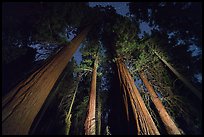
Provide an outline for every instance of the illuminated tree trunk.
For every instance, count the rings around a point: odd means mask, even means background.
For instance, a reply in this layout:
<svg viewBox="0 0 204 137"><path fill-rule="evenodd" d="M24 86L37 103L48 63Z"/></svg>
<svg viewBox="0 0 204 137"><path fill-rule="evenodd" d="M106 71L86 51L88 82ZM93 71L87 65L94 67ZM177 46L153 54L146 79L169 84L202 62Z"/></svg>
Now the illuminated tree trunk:
<svg viewBox="0 0 204 137"><path fill-rule="evenodd" d="M50 94L48 98L48 100L46 100L46 102L42 105L44 105L43 110L41 107L42 111L43 112L41 112L36 115L40 115L36 117L38 117L35 123L32 123L32 125L29 131L29 134L35 134L36 130L39 125L39 124L43 117L49 106L50 104L51 106L51 103L56 95L56 93L61 85L61 83L64 79L67 74L67 72L65 72L65 73L61 79L60 80L60 81L57 86L55 90L54 88L54 91L51 93Z"/></svg>
<svg viewBox="0 0 204 137"><path fill-rule="evenodd" d="M153 102L156 108L157 109L162 121L165 126L166 129L169 134L181 134L179 130L172 119L167 112L165 108L159 98L155 92L153 88L145 76L144 72L142 71L140 72L139 73L139 74L143 82L150 94L152 102Z"/></svg>
<svg viewBox="0 0 204 137"><path fill-rule="evenodd" d="M98 56L97 56L94 62L94 65L92 73L92 78L91 82L90 95L88 109L88 111L84 126L85 128L85 135L96 135L96 122L95 118L96 106L96 86L97 74L98 60Z"/></svg>
<svg viewBox="0 0 204 137"><path fill-rule="evenodd" d="M172 67L168 62L161 58L161 57L154 49L153 51L162 62L175 74L178 78L179 79L184 83L186 87L190 89L193 93L194 94L202 101L202 93L197 90L186 78L183 77L185 76L183 76Z"/></svg>
<svg viewBox="0 0 204 137"><path fill-rule="evenodd" d="M83 41L87 34L90 29L90 26L84 30L75 38L71 41L70 45L65 46L61 51L57 53L55 57L46 64L33 73L33 74L23 81L21 82L4 97L2 101L2 133L5 134L28 134L30 128L33 121L40 109L48 95L58 78L77 49L82 41Z"/></svg>
<svg viewBox="0 0 204 137"><path fill-rule="evenodd" d="M66 124L65 131L65 135L69 135L69 133L71 125L71 120L72 114L71 113L72 109L76 96L76 94L78 90L78 85L82 77L82 76L81 74L78 78L77 85L75 89L73 97L69 108L68 112L66 112L65 124Z"/></svg>
<svg viewBox="0 0 204 137"><path fill-rule="evenodd" d="M101 106L102 108L101 100L99 92L97 94L97 101L96 106L97 104L97 110L96 108L97 112L96 110L97 116L97 122L96 120L97 124L97 131L96 129L97 133L96 131L97 135L101 135L101 112L102 114L101 109L102 109Z"/></svg>
<svg viewBox="0 0 204 137"><path fill-rule="evenodd" d="M129 72L126 66L121 59L116 59L116 64L117 66L120 83L122 87L125 96L124 97L125 104L127 102L128 97L130 100L132 109L134 114L134 118L136 122L137 129L137 134L140 135L158 135L160 134L151 116L148 111L140 94L136 86L135 85L134 81ZM127 104L126 105L126 109L127 117L129 117L129 112Z"/></svg>

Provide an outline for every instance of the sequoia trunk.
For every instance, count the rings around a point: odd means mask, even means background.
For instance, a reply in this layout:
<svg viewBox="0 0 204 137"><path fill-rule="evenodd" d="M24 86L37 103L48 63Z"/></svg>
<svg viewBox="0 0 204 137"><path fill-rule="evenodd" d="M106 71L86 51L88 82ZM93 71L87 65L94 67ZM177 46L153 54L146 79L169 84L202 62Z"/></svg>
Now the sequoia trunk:
<svg viewBox="0 0 204 137"><path fill-rule="evenodd" d="M94 65L92 75L91 85L90 92L90 96L89 100L88 111L84 126L85 128L85 135L95 135L96 133L96 122L95 118L96 106L96 86L97 74L98 60L98 56L97 56L94 62Z"/></svg>
<svg viewBox="0 0 204 137"><path fill-rule="evenodd" d="M167 112L165 108L159 98L155 92L153 88L145 76L144 72L142 70L139 74L141 78L149 93L150 93L151 99L154 104L156 108L157 109L162 121L165 126L166 130L167 130L168 134L181 134L179 130L175 124L172 119Z"/></svg>
<svg viewBox="0 0 204 137"><path fill-rule="evenodd" d="M129 72L126 66L121 59L116 59L116 64L117 66L120 83L121 87L122 86L124 97L124 101L126 105L126 113L128 118L129 116L129 112L127 103L128 103L127 99L129 98L130 100L132 109L134 114L134 118L136 122L137 129L137 134L140 135L158 135L160 134L151 116L148 111L140 94L136 86L135 85L134 81Z"/></svg>
<svg viewBox="0 0 204 137"><path fill-rule="evenodd" d="M33 73L33 74L23 81L21 82L4 97L2 103L2 134L28 134L30 128L33 121L40 109L51 90L58 78L73 55L79 46L82 41L83 41L87 34L90 29L90 26L84 30L75 38L71 41L70 45L65 46L61 51L57 53L55 57L46 64Z"/></svg>

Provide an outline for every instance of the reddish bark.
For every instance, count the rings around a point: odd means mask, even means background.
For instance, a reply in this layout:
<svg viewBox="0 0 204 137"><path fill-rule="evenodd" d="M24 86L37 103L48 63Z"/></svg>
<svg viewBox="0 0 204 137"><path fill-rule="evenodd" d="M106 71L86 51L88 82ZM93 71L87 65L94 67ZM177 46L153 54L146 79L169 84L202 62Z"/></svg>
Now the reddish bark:
<svg viewBox="0 0 204 137"><path fill-rule="evenodd" d="M167 112L165 108L159 98L155 92L153 88L145 76L144 72L142 71L139 73L141 78L143 82L150 94L152 102L153 102L156 108L157 109L162 121L165 126L166 129L169 134L181 134L179 130L175 124L172 119Z"/></svg>
<svg viewBox="0 0 204 137"><path fill-rule="evenodd" d="M98 61L98 57L96 57L94 64L92 75L91 85L90 94L89 102L88 111L85 123L84 125L85 129L85 135L95 135L96 133L96 123L95 119L96 105L96 87L97 71Z"/></svg>
<svg viewBox="0 0 204 137"><path fill-rule="evenodd" d="M2 133L5 134L28 134L30 128L33 121L40 109L48 95L58 78L73 55L79 46L86 36L90 28L91 27L87 27L86 29L81 32L78 36L71 41L70 45L65 46L55 57L46 64L39 69L26 79L25 80L21 82L4 97L2 103Z"/></svg>
<svg viewBox="0 0 204 137"><path fill-rule="evenodd" d="M158 135L160 134L151 116L148 111L140 94L136 86L135 85L134 81L129 72L126 66L121 59L116 59L116 64L117 66L120 83L123 89L124 95L129 97L131 104L132 109L134 114L134 118L136 122L137 129L137 134L140 135L140 134L147 135ZM125 98L124 102L127 103L126 98ZM127 116L128 117L129 117L128 114L130 113L126 112ZM127 111L128 111L127 107L126 110Z"/></svg>

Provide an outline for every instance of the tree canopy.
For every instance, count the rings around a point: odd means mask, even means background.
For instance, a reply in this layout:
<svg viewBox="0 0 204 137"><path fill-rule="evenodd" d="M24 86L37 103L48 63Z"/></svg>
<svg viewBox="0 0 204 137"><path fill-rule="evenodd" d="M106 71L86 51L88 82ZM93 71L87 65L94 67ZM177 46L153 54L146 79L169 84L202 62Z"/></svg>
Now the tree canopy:
<svg viewBox="0 0 204 137"><path fill-rule="evenodd" d="M155 133L158 127L158 133L165 134L169 133L161 119L158 109L146 84L152 86L153 90L176 126L181 134L201 134L201 103L192 91L184 82L187 81L201 93L202 87L202 81L195 80L198 73L202 75L202 53L198 53L194 56L192 55L193 47L199 48L202 52L202 19L201 14L202 8L200 2L128 2L129 13L125 16L119 15L114 7L110 6L103 7L99 5L94 7L90 7L88 2L25 2L19 3L15 2L9 3L4 2L2 6L2 30L3 68L4 94L22 79L31 74L36 74L48 66L49 62L53 62L60 58L65 63L65 52L70 51L69 57L73 55L71 46L77 43L80 48L77 52L81 55L82 61L76 63L78 58L72 58L68 64L63 64L59 61L54 64L60 64L66 67L58 78L57 75L55 85L46 100L47 104L42 107L40 112L32 126L32 134L40 133L45 134L84 134L84 124L86 117L90 96L89 94L94 63L98 58L98 63L95 72L97 76L96 83L96 134L148 134L155 132L148 126L156 124ZM57 45L57 49L51 48L53 51L45 61L39 61L34 60L37 50L32 49L31 45L35 45L40 44L46 47L51 47L51 45ZM140 27L142 22L148 23L152 29L150 34L146 33L141 37L138 35L143 31ZM55 73L59 66L55 65L52 72ZM141 73L145 76L146 83L141 79ZM72 41L68 39L73 36L75 37ZM137 87L138 95L134 94ZM86 39L81 44L82 37ZM142 128L137 128L140 122ZM145 107L140 104L143 100ZM140 105L135 104L135 99ZM40 65L43 69L38 69ZM151 122L148 117L152 118ZM12 70L15 66L16 70ZM138 120L134 118L138 116Z"/></svg>

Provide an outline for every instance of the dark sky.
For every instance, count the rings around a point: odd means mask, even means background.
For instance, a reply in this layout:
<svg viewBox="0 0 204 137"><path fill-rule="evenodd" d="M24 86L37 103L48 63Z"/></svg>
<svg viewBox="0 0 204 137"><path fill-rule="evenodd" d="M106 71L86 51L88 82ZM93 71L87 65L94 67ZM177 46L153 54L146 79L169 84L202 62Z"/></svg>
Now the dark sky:
<svg viewBox="0 0 204 137"><path fill-rule="evenodd" d="M126 15L129 11L129 9L127 5L127 3L130 3L128 2L89 2L89 6L91 7L95 7L96 5L100 5L104 7L108 5L109 5L113 6L116 10L117 13L122 15L125 16L126 16ZM77 64L81 64L80 63L82 60L80 49L79 47L78 49L74 55L74 57L76 60ZM73 35L70 35L71 38L69 39L70 41L73 37Z"/></svg>
<svg viewBox="0 0 204 137"><path fill-rule="evenodd" d="M113 6L116 10L117 13L122 15L125 16L126 16L126 15L129 11L128 5L126 5L130 2L89 2L89 6L91 7L95 7L96 5L100 5L105 7L105 6L109 5ZM151 34L152 27L149 26L148 23L144 22L141 22L139 28L140 26L141 32L139 35L140 39L143 36L144 32ZM193 53L192 54L192 56L198 56L202 54L202 49L201 49L196 45L189 45L188 53L189 52ZM75 58L78 64L80 64L81 60L82 60L81 53L78 49L74 55ZM202 81L202 77L201 73L197 73L199 74L195 74L195 78L200 82ZM70 37L69 42L74 36L74 35L70 35ZM183 42L182 41L178 41L178 44L179 46L179 42ZM170 36L174 34L169 34L169 36Z"/></svg>
<svg viewBox="0 0 204 137"><path fill-rule="evenodd" d="M89 2L89 6L92 7L96 6L97 5L105 6L109 5L113 6L116 10L117 13L122 15L125 16L126 16L126 15L129 11L128 5L126 5L130 2ZM193 56L197 56L197 57L201 55L202 55L202 49L198 48L200 47L196 45L189 45L189 47L187 51L187 52L191 52L192 57ZM151 34L151 29L152 31L153 27L150 27L148 23L144 22L141 22L139 28L140 26L141 32L139 35L140 39L143 35L145 31L146 33ZM201 73L198 73L193 76L201 83L202 81L202 77ZM182 43L182 40L181 40L177 42L178 46L181 41ZM159 27L154 27L157 29L159 29Z"/></svg>
<svg viewBox="0 0 204 137"><path fill-rule="evenodd" d="M95 7L96 5L100 5L104 7L108 5L110 5L115 8L117 13L122 15L125 16L127 16L125 15L129 12L129 8L127 4L130 2L89 2L89 6L91 7ZM145 32L151 34L151 30L152 28L147 24L149 23L143 22L140 24L141 34L140 32L139 37L142 37L144 33Z"/></svg>
<svg viewBox="0 0 204 137"><path fill-rule="evenodd" d="M127 3L130 3L128 2L89 2L89 6L91 7L95 7L96 5L100 5L104 7L108 5L109 5L113 6L116 10L117 13L120 14L124 16L126 16L126 15L129 11L129 7L128 9ZM82 54L81 56L80 48L78 48L78 49L74 55L74 57L76 60L77 64L81 64L80 63L82 60L82 56L81 58ZM70 38L69 41L75 36L71 35L70 34Z"/></svg>
<svg viewBox="0 0 204 137"><path fill-rule="evenodd" d="M92 7L97 6L95 5L100 5L104 7L108 5L109 5L113 6L116 10L117 13L122 15L125 16L129 11L127 4L130 2L89 2L89 6Z"/></svg>

